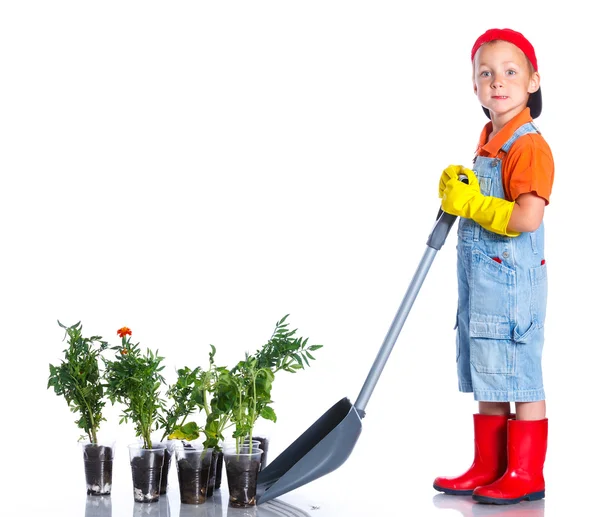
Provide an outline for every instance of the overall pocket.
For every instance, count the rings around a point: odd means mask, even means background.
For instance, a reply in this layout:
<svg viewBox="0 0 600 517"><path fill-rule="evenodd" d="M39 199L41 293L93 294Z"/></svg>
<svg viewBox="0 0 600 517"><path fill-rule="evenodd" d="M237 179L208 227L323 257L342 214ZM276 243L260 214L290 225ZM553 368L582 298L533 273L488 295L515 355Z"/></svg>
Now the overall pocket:
<svg viewBox="0 0 600 517"><path fill-rule="evenodd" d="M516 272L505 265L497 262L478 249L474 249L472 256L471 284L470 295L470 319L469 330L471 354L470 359L472 365L479 373L514 374L516 350L512 335L515 324L516 282Z"/></svg>
<svg viewBox="0 0 600 517"><path fill-rule="evenodd" d="M530 268L531 296L531 306L530 308L533 322L540 328L544 326L546 313L547 297L547 292L548 288L547 283L547 271L545 263L539 266Z"/></svg>

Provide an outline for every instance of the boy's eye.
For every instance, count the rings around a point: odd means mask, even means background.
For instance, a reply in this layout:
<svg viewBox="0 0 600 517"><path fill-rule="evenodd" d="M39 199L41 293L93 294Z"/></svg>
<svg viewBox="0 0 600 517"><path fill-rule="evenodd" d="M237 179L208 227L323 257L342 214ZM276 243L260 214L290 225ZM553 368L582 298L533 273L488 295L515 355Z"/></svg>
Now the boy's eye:
<svg viewBox="0 0 600 517"><path fill-rule="evenodd" d="M483 77L489 77L491 75L489 71L484 71L482 72L481 72L480 76Z"/></svg>
<svg viewBox="0 0 600 517"><path fill-rule="evenodd" d="M514 70L508 70L507 73L507 75L515 75L516 73L516 71Z"/></svg>

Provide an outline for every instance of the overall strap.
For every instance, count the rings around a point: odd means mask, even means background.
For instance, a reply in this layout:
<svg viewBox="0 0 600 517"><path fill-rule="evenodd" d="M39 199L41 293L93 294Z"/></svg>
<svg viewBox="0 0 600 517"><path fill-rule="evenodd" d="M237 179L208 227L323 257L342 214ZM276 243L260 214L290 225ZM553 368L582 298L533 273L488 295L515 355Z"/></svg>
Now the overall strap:
<svg viewBox="0 0 600 517"><path fill-rule="evenodd" d="M502 146L501 151L503 151L505 156L507 154L514 143L520 136L530 133L539 133L538 129L532 122L528 122L519 127L513 134L506 143Z"/></svg>

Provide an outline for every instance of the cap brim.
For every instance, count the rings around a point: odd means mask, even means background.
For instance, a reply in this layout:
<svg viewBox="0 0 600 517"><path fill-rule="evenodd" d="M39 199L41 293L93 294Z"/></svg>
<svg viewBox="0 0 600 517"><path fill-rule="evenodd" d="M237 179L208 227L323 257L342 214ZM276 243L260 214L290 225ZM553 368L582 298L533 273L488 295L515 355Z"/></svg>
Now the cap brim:
<svg viewBox="0 0 600 517"><path fill-rule="evenodd" d="M541 87L535 93L530 94L527 106L530 110L531 117L534 119L540 116L542 111L542 100ZM483 110L487 117L491 119L490 114L488 108L482 107Z"/></svg>
<svg viewBox="0 0 600 517"><path fill-rule="evenodd" d="M540 116L542 111L542 99L541 88L538 88L538 90L530 95L528 103L528 107L530 108L530 112L533 119L534 119Z"/></svg>

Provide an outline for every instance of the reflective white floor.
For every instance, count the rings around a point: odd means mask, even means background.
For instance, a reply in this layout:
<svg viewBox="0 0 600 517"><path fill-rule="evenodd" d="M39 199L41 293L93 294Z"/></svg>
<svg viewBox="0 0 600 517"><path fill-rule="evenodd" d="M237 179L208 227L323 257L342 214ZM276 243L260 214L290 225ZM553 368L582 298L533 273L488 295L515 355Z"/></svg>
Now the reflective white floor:
<svg viewBox="0 0 600 517"><path fill-rule="evenodd" d="M181 505L176 495L172 493L164 497L156 504L131 503L132 517L148 516L157 517L170 517L174 516L185 517L275 517L279 516L292 517L304 517L312 515L348 515L347 511L340 508L336 511L325 513L320 506L316 505L309 506L305 509L280 500L269 501L255 508L245 509L228 508L226 500L226 494L218 494L205 504L196 506L192 505ZM465 517L488 516L495 515L509 517L527 516L532 517L545 517L545 500L530 503L526 503L512 507L504 507L475 504L470 497L456 497L440 494L433 497L433 504L435 508L441 509L456 510L452 512L439 513L440 517L444 515L460 515ZM98 497L88 496L85 505L85 517L109 517L120 515L127 506L126 502L118 507L113 502L112 497ZM402 515L402 506L393 510L390 507L389 514ZM375 512L373 508L365 510L363 514L370 515L383 515Z"/></svg>
<svg viewBox="0 0 600 517"><path fill-rule="evenodd" d="M274 516L295 517L395 517L399 516L434 517L473 517L490 515L508 517L596 517L600 515L600 499L596 485L596 473L600 460L600 451L597 445L598 430L592 419L550 418L549 446L545 469L546 496L544 500L507 506L482 505L467 497L450 496L436 492L431 485L437 475L457 475L468 467L473 458L472 418L440 405L430 416L421 409L398 411L403 425L389 411L390 404L374 398L373 410L364 420L362 432L348 459L336 470L292 491L249 510L229 509L226 475L222 481L221 489L204 505L193 506L180 503L176 469L171 468L167 495L155 504L133 503L131 472L125 442L116 444L111 497L87 497L80 445L56 446L56 457L41 464L33 449L8 441L4 458L12 470L3 484L4 495L0 501L0 516L89 517L270 517ZM289 445L288 438L274 432L269 448L271 461ZM301 421L291 432L308 427Z"/></svg>
<svg viewBox="0 0 600 517"><path fill-rule="evenodd" d="M85 504L85 517L110 517L124 515L135 517L233 517L276 517L280 516L297 517L305 517L309 515L301 509L282 501L270 501L254 508L241 509L227 507L227 491L219 491L205 503L201 505L180 504L179 498L173 490L162 496L158 503L138 503L123 501L113 501L113 497L100 496L102 497L87 496ZM130 506L130 514L126 511Z"/></svg>
<svg viewBox="0 0 600 517"><path fill-rule="evenodd" d="M445 467L460 455L460 450L447 451L449 458L428 458L424 462L420 452L406 446L399 458L379 454L360 440L351 457L338 469L277 499L247 510L229 508L227 504L228 493L226 483L206 504L196 506L180 504L176 471L170 470L168 494L155 504L134 503L129 468L125 458L115 464L111 497L95 497L86 495L82 468L77 453L65 459L65 463L76 462L78 469L65 469L45 486L32 489L27 486L23 471L9 479L8 489L0 505L0 516L120 517L262 517L404 516L471 517L492 515L506 517L571 517L599 515L598 504L599 500L594 489L593 464L580 463L575 452L567 456L574 462L560 466L556 461L549 461L546 469L547 495L545 500L508 506L481 505L468 497L450 496L438 493L431 487L431 472L433 463ZM446 475L447 468L438 472Z"/></svg>

